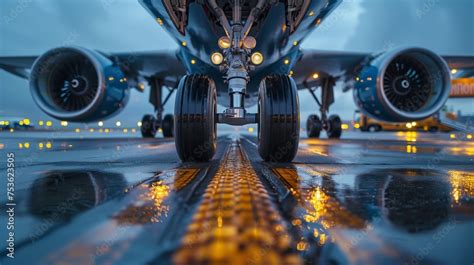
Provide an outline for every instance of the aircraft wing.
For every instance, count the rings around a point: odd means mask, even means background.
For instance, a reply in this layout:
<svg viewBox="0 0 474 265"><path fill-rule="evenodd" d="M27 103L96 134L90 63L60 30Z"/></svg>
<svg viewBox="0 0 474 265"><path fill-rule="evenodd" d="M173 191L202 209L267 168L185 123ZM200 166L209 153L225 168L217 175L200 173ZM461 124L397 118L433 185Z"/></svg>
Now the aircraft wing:
<svg viewBox="0 0 474 265"><path fill-rule="evenodd" d="M352 78L354 72L365 63L375 56L373 54L365 53L338 52L332 51L308 50L302 50L302 54L293 68L293 73L292 75L299 89L310 87L320 86L319 85L324 76L331 76L337 79ZM474 69L474 56L442 56L443 58L451 69L466 70L470 70ZM313 78L317 75L318 78Z"/></svg>
<svg viewBox="0 0 474 265"><path fill-rule="evenodd" d="M186 70L176 55L176 51L154 51L152 52L141 52L119 53L104 54L114 62L122 66L127 75L138 76L153 76L162 77L163 79L171 77L174 79L178 78L177 80L186 73ZM0 68L10 73L25 79L29 79L29 71L38 56L13 56L9 57L0 57Z"/></svg>

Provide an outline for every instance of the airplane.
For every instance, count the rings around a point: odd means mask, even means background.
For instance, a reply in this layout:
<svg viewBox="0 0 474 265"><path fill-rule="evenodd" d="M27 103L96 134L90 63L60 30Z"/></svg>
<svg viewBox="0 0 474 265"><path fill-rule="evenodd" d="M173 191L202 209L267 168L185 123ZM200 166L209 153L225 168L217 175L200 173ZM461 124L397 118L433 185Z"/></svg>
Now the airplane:
<svg viewBox="0 0 474 265"><path fill-rule="evenodd" d="M402 47L375 53L339 52L301 49L300 45L311 32L321 26L343 0L303 0L299 1L257 0L138 0L151 15L157 25L163 27L179 44L178 50L134 53L108 53L82 47L66 46L53 49L40 56L0 57L0 68L18 76L29 79L31 93L37 105L47 114L57 119L76 122L90 122L110 118L124 108L133 88L144 90L147 83L150 88L150 102L157 113L145 115L142 120L141 132L143 137L154 137L158 129L162 129L164 137L174 137L177 153L182 161L210 161L217 150L216 123L223 123L238 126L253 123L258 124L258 153L267 162L292 162L298 149L300 126L298 90L307 89L319 108L319 115L311 114L306 123L308 137L318 137L323 129L330 138L341 138L341 118L336 114L329 115L329 110L334 101L334 89L336 82L342 83L344 91L352 90L357 107L366 114L377 119L394 122L413 121L425 119L440 110L449 96L451 79L450 69L474 69L474 56L440 56L429 50L417 47ZM176 95L174 114L163 115L163 107L175 91ZM246 110L257 104L258 113L250 113ZM217 113L217 103L227 108L221 113Z"/></svg>

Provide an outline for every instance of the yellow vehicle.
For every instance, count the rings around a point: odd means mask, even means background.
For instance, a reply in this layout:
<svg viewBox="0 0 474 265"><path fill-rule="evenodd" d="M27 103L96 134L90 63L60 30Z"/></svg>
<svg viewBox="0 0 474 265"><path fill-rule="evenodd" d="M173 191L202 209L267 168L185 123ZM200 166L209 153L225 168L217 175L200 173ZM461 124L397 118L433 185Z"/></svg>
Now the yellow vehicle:
<svg viewBox="0 0 474 265"><path fill-rule="evenodd" d="M363 131L375 132L380 131L414 131L414 130L435 132L440 131L445 132L449 132L453 130L453 129L439 122L438 113L426 119L420 121L416 121L403 123L394 123L386 122L374 119L367 116L356 110L354 114L353 125L354 128ZM456 120L456 116L454 113L446 112L446 117L453 120Z"/></svg>

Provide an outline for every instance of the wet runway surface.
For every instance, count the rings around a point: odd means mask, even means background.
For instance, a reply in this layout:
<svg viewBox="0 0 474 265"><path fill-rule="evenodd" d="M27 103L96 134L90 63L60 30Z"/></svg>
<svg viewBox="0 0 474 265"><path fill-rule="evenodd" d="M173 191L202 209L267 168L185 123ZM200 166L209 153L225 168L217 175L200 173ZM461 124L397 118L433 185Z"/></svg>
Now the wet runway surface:
<svg viewBox="0 0 474 265"><path fill-rule="evenodd" d="M301 139L299 151L293 164L267 164L258 157L256 134L238 135L225 133L219 137L217 154L210 163L180 163L175 152L173 140L165 139L146 140L138 138L98 138L70 136L49 138L47 134L0 134L0 152L4 160L8 151L15 154L16 177L15 182L15 260L7 258L5 226L2 222L1 264L272 264L474 264L474 216L474 140L451 139L449 134L401 133L349 133L341 140L315 139ZM0 169L6 173L6 163L1 162ZM4 192L2 188L2 206L6 203ZM6 187L6 179L2 178L1 186ZM6 212L2 211L0 215L6 221Z"/></svg>

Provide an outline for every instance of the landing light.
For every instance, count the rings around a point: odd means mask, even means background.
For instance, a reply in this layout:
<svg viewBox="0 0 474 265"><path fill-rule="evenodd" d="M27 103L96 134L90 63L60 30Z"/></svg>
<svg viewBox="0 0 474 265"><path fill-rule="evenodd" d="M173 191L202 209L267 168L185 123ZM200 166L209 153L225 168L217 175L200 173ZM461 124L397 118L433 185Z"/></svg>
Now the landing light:
<svg viewBox="0 0 474 265"><path fill-rule="evenodd" d="M313 79L318 79L319 78L319 74L318 73L314 73L312 76Z"/></svg>
<svg viewBox="0 0 474 265"><path fill-rule="evenodd" d="M244 40L243 42L243 46L248 49L253 49L255 48L257 43L255 38L251 36L247 36Z"/></svg>
<svg viewBox="0 0 474 265"><path fill-rule="evenodd" d="M457 69L452 69L451 71L451 75L452 73L453 75L457 73Z"/></svg>
<svg viewBox="0 0 474 265"><path fill-rule="evenodd" d="M222 49L226 49L230 48L231 44L231 42L229 38L225 36L220 38L219 38L218 42L218 46Z"/></svg>
<svg viewBox="0 0 474 265"><path fill-rule="evenodd" d="M263 56L260 52L256 52L251 55L251 60L254 65L260 65L263 61L264 60Z"/></svg>
<svg viewBox="0 0 474 265"><path fill-rule="evenodd" d="M220 65L223 61L223 56L222 54L218 52L214 52L211 56L211 60L213 64L218 65Z"/></svg>

